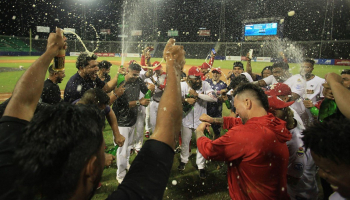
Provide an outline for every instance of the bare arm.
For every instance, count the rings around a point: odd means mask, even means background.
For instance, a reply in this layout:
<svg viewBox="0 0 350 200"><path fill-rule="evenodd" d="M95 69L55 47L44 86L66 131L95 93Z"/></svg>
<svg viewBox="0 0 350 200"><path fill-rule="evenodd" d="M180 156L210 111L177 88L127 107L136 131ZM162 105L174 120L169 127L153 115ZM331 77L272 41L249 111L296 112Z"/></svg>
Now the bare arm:
<svg viewBox="0 0 350 200"><path fill-rule="evenodd" d="M65 38L63 37L63 33L61 29L56 29L56 33L50 33L47 44L47 48L44 54L37 59L26 71L18 81L13 92L12 98L9 103L4 113L4 116L9 116L14 117L28 121L32 119L33 115L42 92L46 72L49 65L53 58L57 55L59 50L66 48Z"/></svg>
<svg viewBox="0 0 350 200"><path fill-rule="evenodd" d="M300 95L293 92L292 91L291 100L292 101L294 101L300 98Z"/></svg>
<svg viewBox="0 0 350 200"><path fill-rule="evenodd" d="M246 72L251 75L252 79L255 80L256 80L256 74L252 72L251 61L252 60L248 58L247 64L246 67Z"/></svg>
<svg viewBox="0 0 350 200"><path fill-rule="evenodd" d="M110 125L113 132L114 137L114 141L119 147L123 146L125 140L124 136L121 135L118 128L118 125L116 116L112 108L106 117L109 124Z"/></svg>
<svg viewBox="0 0 350 200"><path fill-rule="evenodd" d="M102 89L104 91L107 93L111 92L115 87L116 87L119 73L117 73L114 78L113 78L108 82L106 83Z"/></svg>
<svg viewBox="0 0 350 200"><path fill-rule="evenodd" d="M163 55L166 61L167 84L159 104L159 107L157 115L157 120L155 130L151 138L165 143L174 149L175 147L175 137L179 132L181 127L182 115L182 103L180 83L181 75L181 70L185 63L185 53L182 46L174 45L175 40L170 38L164 50L164 54ZM167 100L171 98L171 101Z"/></svg>
<svg viewBox="0 0 350 200"><path fill-rule="evenodd" d="M350 103L350 97L349 99L350 94L350 90L343 86L342 84L342 80L340 76L334 73L330 73L326 75L326 80L331 89L333 95L336 103L338 107L341 112L346 118L350 119L350 111L349 107Z"/></svg>

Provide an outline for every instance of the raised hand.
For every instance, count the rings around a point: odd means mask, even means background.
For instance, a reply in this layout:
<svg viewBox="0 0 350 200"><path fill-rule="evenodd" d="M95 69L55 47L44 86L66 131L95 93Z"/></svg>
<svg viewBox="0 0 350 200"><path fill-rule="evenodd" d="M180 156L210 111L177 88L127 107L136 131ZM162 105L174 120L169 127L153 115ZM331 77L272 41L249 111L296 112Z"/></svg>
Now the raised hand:
<svg viewBox="0 0 350 200"><path fill-rule="evenodd" d="M59 50L66 49L67 49L66 37L63 36L63 32L62 29L58 28L56 28L56 33L50 33L47 43L47 50L53 50L54 56L56 56L58 54Z"/></svg>
<svg viewBox="0 0 350 200"><path fill-rule="evenodd" d="M168 64L169 62L173 63L174 67L175 67L182 70L183 67L185 63L185 52L183 48L183 46L175 45L175 39L172 38L168 40L168 41L163 52L163 55L164 61L165 59Z"/></svg>

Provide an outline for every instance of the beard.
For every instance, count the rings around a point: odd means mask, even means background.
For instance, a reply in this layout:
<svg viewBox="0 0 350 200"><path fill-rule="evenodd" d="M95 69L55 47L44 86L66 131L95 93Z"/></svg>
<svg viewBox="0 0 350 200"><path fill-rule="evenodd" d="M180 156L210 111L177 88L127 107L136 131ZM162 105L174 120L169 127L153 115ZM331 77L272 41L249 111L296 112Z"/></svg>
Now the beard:
<svg viewBox="0 0 350 200"><path fill-rule="evenodd" d="M198 82L194 82L194 83L191 81L188 82L190 87L194 90L199 90L202 86L202 81Z"/></svg>

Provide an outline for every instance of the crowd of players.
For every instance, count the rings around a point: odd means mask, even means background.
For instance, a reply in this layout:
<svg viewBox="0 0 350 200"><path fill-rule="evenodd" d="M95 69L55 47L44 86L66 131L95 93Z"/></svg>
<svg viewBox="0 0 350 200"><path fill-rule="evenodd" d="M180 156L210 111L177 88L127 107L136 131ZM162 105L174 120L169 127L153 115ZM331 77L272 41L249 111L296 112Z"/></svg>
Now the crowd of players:
<svg viewBox="0 0 350 200"><path fill-rule="evenodd" d="M90 199L99 186L103 168L110 165L116 160L117 168L116 177L119 187L107 199L161 199L169 177L175 151L180 153L179 171L184 171L191 154L191 139L194 131L197 141L196 162L200 179L206 179L206 160L226 161L228 169L227 173L230 198L235 199L319 199L319 186L317 171L323 180L323 195L328 197L331 193L327 189L327 181L334 191L330 199L350 198L349 151L346 146L349 141L349 122L350 70L343 70L340 75L333 73L327 74L326 80L312 73L315 62L311 59L305 59L301 64L300 73L294 75L289 72L289 66L285 59L264 68L260 74L253 73L251 61L248 56L245 72L243 63L235 61L228 77L223 77L222 69L214 67L215 53L200 66L192 66L186 74L183 70L185 62L185 51L170 39L164 50L164 64L157 61L151 63L150 48L145 48L139 64L133 60L112 78L109 74L112 64L107 61L98 62L95 54L81 53L76 60L77 73L68 80L62 100L59 85L65 76L64 70L55 70L50 63L60 49L66 48L65 38L61 37L61 30L57 28L57 33L50 34L46 51L20 78L10 99L1 104L0 137L0 176L3 181L0 185L0 199L31 199L41 197L49 199ZM320 123L309 109L319 106L325 98L335 100L341 114ZM105 118L111 126L115 145L119 146L115 157L106 153L102 134ZM222 117L223 104L232 110L230 116ZM130 166L129 159L132 151L138 154ZM50 76L45 82L37 81L44 79L47 70ZM119 74L124 74L125 79L121 83ZM152 99L145 97L146 93L152 93ZM214 136L207 135L210 126ZM144 134L148 140L143 142ZM225 128L227 133L221 134Z"/></svg>

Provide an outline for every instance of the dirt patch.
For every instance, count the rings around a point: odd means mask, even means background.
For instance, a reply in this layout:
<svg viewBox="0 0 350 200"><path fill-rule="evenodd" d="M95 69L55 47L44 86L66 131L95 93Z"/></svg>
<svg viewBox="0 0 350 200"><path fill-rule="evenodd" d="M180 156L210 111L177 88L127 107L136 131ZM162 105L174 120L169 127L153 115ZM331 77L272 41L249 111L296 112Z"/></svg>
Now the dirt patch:
<svg viewBox="0 0 350 200"><path fill-rule="evenodd" d="M6 67L0 67L0 73L3 72L7 72L18 71L22 71L26 69L22 68L18 68Z"/></svg>

